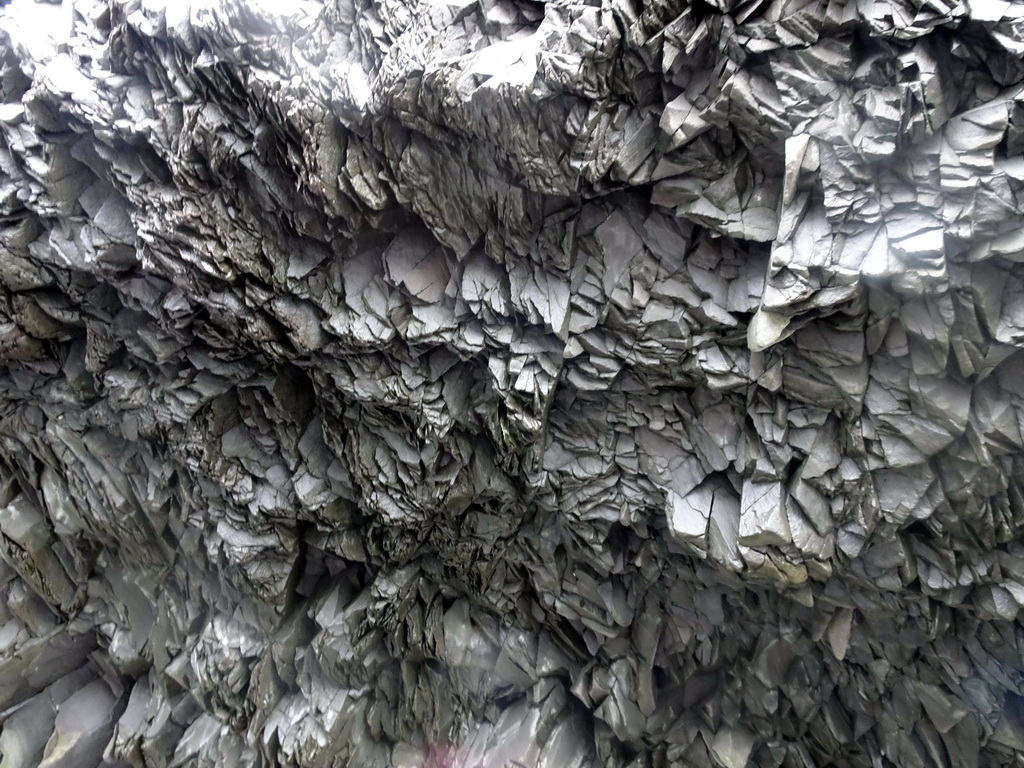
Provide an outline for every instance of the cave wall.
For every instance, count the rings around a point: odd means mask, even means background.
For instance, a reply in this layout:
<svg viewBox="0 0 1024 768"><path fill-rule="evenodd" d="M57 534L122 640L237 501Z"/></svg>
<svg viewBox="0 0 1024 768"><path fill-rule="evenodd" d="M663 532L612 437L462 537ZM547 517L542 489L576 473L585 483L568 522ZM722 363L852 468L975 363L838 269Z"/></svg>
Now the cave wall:
<svg viewBox="0 0 1024 768"><path fill-rule="evenodd" d="M512 0L68 1L58 5L17 0L0 9L0 662L0 766L393 766L397 768L645 766L997 766L1024 758L1024 644L1018 614L1024 603L1024 255L1024 2Z"/></svg>

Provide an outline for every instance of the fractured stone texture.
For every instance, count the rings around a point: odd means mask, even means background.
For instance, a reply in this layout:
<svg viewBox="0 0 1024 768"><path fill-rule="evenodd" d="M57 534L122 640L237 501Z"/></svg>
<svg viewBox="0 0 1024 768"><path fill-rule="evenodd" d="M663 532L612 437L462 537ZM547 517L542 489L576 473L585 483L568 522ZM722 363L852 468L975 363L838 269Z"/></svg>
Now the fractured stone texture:
<svg viewBox="0 0 1024 768"><path fill-rule="evenodd" d="M1024 748L1024 168L1024 3L1017 0L196 0L14 0L0 11L0 767L168 768L201 766L855 767L1018 765Z"/></svg>

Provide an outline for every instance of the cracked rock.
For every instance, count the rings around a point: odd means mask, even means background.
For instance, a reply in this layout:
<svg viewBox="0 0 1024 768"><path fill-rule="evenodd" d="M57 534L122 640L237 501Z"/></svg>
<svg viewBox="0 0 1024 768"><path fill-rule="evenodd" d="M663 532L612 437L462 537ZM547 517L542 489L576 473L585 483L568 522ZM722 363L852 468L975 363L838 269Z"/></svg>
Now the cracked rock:
<svg viewBox="0 0 1024 768"><path fill-rule="evenodd" d="M0 767L181 768L185 766L576 767L1012 766L1024 759L1024 397L1024 32L1022 3L813 2L494 0L300 0L285 4L236 0L10 0L0 11Z"/></svg>

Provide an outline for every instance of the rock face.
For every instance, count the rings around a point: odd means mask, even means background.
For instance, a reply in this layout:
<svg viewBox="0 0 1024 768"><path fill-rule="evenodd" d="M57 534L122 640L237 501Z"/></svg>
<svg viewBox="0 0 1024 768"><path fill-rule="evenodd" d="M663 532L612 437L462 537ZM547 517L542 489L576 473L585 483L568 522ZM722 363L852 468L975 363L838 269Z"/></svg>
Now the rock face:
<svg viewBox="0 0 1024 768"><path fill-rule="evenodd" d="M233 766L528 767L997 766L1024 758L1024 315L1024 4L1016 0L648 0L205 0L65 0L62 6L16 0L0 11L0 746L3 768Z"/></svg>

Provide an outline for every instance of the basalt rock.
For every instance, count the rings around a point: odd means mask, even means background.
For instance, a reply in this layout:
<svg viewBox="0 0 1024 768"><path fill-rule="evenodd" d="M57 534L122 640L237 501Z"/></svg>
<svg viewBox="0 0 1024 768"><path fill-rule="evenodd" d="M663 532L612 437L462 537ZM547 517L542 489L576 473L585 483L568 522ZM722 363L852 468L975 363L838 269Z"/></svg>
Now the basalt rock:
<svg viewBox="0 0 1024 768"><path fill-rule="evenodd" d="M14 0L0 11L0 767L254 766L815 768L1017 765L1024 757L1024 6L1017 0L196 0Z"/></svg>

